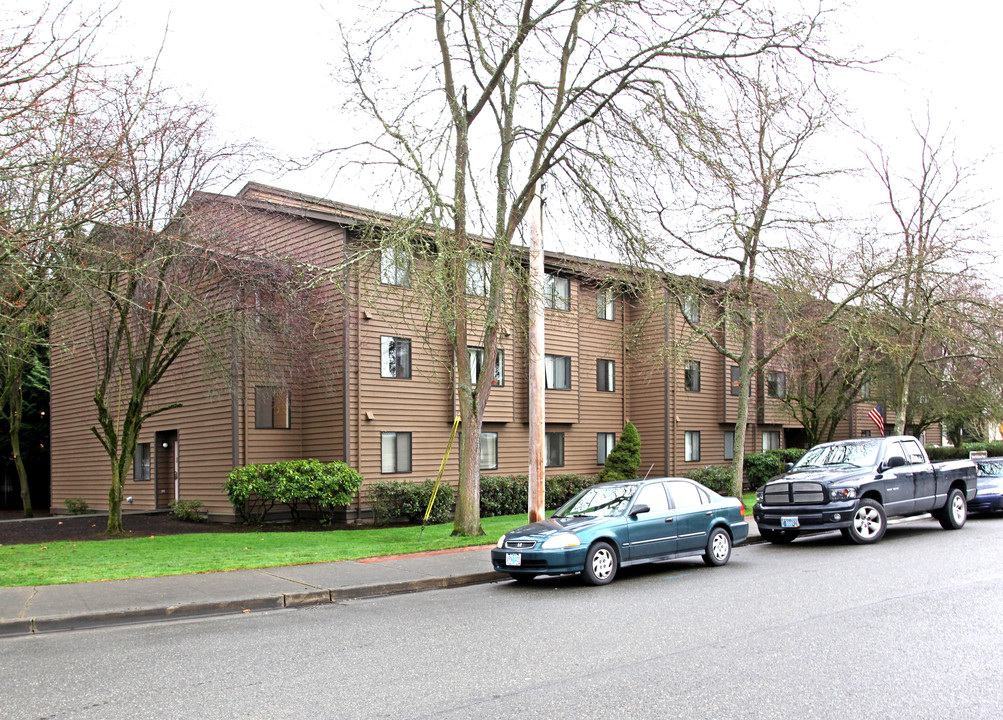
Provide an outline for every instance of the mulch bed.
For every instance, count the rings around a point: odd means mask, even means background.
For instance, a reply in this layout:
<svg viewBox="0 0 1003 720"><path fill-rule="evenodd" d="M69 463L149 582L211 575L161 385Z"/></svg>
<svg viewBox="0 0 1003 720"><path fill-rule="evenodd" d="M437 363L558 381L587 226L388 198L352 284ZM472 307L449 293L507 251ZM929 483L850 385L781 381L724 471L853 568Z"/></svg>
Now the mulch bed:
<svg viewBox="0 0 1003 720"><path fill-rule="evenodd" d="M0 511L0 545L43 543L62 541L97 541L113 539L106 535L107 515L54 515L36 513L36 518L28 520L18 520L23 517L20 511ZM125 514L123 521L126 532L125 537L142 537L199 533L223 532L228 533L255 533L281 531L319 531L356 528L358 526L341 524L325 525L309 522L301 522L294 525L279 523L256 526L247 526L236 523L206 522L188 522L176 519L168 513Z"/></svg>

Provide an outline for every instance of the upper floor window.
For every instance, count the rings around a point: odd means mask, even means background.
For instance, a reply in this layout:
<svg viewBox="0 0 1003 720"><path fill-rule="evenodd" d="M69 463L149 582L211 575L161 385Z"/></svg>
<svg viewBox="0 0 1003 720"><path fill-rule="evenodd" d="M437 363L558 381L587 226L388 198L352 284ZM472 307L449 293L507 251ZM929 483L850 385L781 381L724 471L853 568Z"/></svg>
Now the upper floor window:
<svg viewBox="0 0 1003 720"><path fill-rule="evenodd" d="M466 262L466 278L465 282L466 294L474 296L486 297L490 289L491 277L491 266L490 262L486 260L468 259Z"/></svg>
<svg viewBox="0 0 1003 720"><path fill-rule="evenodd" d="M859 392L859 399L869 399L871 394L870 389L870 381L865 381L860 385Z"/></svg>
<svg viewBox="0 0 1003 720"><path fill-rule="evenodd" d="M613 290L599 290L597 293L597 318L610 321L615 320L615 300Z"/></svg>
<svg viewBox="0 0 1003 720"><path fill-rule="evenodd" d="M686 361L684 377L686 391L700 392L700 361Z"/></svg>
<svg viewBox="0 0 1003 720"><path fill-rule="evenodd" d="M603 392L615 392L615 363L613 360L601 359L597 359L597 390Z"/></svg>
<svg viewBox="0 0 1003 720"><path fill-rule="evenodd" d="M483 369L485 360L484 349L480 347L468 347L468 358L470 370L470 380L471 384L475 384ZM496 352L496 360L494 374L492 381L492 385L497 386L504 386L504 353L501 349Z"/></svg>
<svg viewBox="0 0 1003 720"><path fill-rule="evenodd" d="M562 277L548 273L545 277L544 299L546 308L561 310L570 310L570 279L566 277Z"/></svg>
<svg viewBox="0 0 1003 720"><path fill-rule="evenodd" d="M545 357L545 389L567 390L571 389L571 358L568 356L559 356L547 354Z"/></svg>
<svg viewBox="0 0 1003 720"><path fill-rule="evenodd" d="M768 371L767 376L767 393L768 397L782 399L786 397L786 373L781 371Z"/></svg>
<svg viewBox="0 0 1003 720"><path fill-rule="evenodd" d="M411 378L411 339L388 336L381 336L381 377L407 379Z"/></svg>
<svg viewBox="0 0 1003 720"><path fill-rule="evenodd" d="M700 322L701 312L701 302L699 296L690 294L683 299L682 307L684 316L690 324L697 324Z"/></svg>
<svg viewBox="0 0 1003 720"><path fill-rule="evenodd" d="M384 284L406 287L410 287L410 258L406 252L400 248L389 247L381 249L380 268L380 281Z"/></svg>
<svg viewBox="0 0 1003 720"><path fill-rule="evenodd" d="M290 391L268 386L256 386L255 391L255 428L260 429L287 429L291 428Z"/></svg>

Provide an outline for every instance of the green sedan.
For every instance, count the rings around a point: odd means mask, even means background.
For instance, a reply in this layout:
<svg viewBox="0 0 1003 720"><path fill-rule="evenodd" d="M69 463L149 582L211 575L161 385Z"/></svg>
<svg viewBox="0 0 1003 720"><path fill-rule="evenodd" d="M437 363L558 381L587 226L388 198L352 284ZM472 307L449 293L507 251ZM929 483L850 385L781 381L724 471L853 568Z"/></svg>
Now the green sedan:
<svg viewBox="0 0 1003 720"><path fill-rule="evenodd" d="M516 581L527 582L539 575L579 573L587 584L600 585L611 583L620 567L698 555L709 565L720 566L728 562L733 546L747 540L748 524L743 518L741 502L737 498L724 497L696 482L680 478L662 478L599 484L584 490L555 512L551 518L515 529L501 537L491 555L495 570L510 574Z"/></svg>

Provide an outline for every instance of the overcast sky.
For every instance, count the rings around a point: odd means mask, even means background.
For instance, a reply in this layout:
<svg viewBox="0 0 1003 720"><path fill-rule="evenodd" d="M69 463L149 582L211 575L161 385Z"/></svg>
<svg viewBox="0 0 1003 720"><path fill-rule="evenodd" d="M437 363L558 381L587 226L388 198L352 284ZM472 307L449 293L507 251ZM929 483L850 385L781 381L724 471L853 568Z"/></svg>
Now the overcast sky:
<svg viewBox="0 0 1003 720"><path fill-rule="evenodd" d="M281 156L304 155L340 142L345 127L338 110L344 99L330 79L332 65L339 60L337 23L348 19L355 5L348 0L245 0L239 4L225 0L119 0L115 34L107 43L109 50L138 60L150 56L165 39L159 66L163 82L184 87L216 108L220 130L239 139L256 138ZM994 200L1003 165L998 152L999 94L996 81L998 30L1003 24L1001 5L980 0L957 0L947 3L924 0L849 0L840 15L844 31L839 40L846 47L859 44L872 56L895 55L873 73L843 73L846 100L856 111L852 124L877 140L895 161L916 163L911 118L924 119L928 108L935 127L950 125L962 163L981 163L979 184L988 200ZM281 177L271 173L257 174L256 180L369 207L367 187L333 186L330 174L318 168ZM998 235L1000 208L993 208L992 235ZM840 154L857 156L856 147L834 148Z"/></svg>

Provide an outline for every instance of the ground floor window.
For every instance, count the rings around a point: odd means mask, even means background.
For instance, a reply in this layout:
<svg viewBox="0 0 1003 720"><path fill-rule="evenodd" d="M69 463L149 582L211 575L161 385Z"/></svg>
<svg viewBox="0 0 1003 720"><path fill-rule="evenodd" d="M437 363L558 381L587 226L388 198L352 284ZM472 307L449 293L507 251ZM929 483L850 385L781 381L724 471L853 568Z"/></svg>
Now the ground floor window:
<svg viewBox="0 0 1003 720"><path fill-rule="evenodd" d="M724 460L733 460L734 458L735 431L724 431Z"/></svg>
<svg viewBox="0 0 1003 720"><path fill-rule="evenodd" d="M497 469L498 465L498 432L481 432L480 449L480 469L485 470L490 470Z"/></svg>
<svg viewBox="0 0 1003 720"><path fill-rule="evenodd" d="M255 391L255 429L289 429L291 425L290 400L290 392L281 388L266 386L256 386Z"/></svg>
<svg viewBox="0 0 1003 720"><path fill-rule="evenodd" d="M411 444L412 438L410 432L393 432L381 432L381 473L411 473Z"/></svg>
<svg viewBox="0 0 1003 720"><path fill-rule="evenodd" d="M685 431L685 451L684 460L687 462L695 462L700 460L700 431Z"/></svg>
<svg viewBox="0 0 1003 720"><path fill-rule="evenodd" d="M134 481L142 482L151 480L151 443L137 443L134 459Z"/></svg>
<svg viewBox="0 0 1003 720"><path fill-rule="evenodd" d="M615 443L615 433L597 433L597 465L604 465Z"/></svg>
<svg viewBox="0 0 1003 720"><path fill-rule="evenodd" d="M781 434L779 430L762 431L762 448L763 452L771 450L777 450L781 448L781 441L780 436Z"/></svg>
<svg viewBox="0 0 1003 720"><path fill-rule="evenodd" d="M545 465L548 467L560 467L564 465L564 432L545 432L544 445Z"/></svg>

